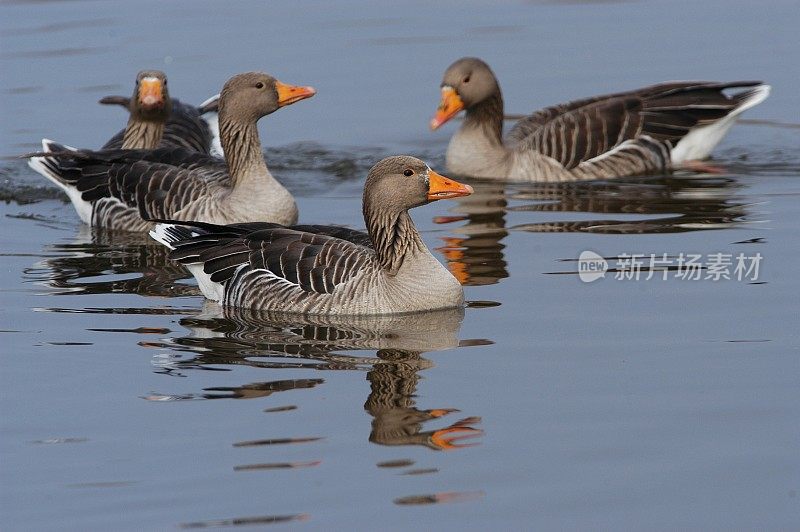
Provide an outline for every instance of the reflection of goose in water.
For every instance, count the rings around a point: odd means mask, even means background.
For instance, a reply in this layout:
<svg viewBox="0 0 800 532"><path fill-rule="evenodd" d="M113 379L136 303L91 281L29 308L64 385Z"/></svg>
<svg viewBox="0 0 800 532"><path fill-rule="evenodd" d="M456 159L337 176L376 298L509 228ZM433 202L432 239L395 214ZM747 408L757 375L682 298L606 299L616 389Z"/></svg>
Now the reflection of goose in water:
<svg viewBox="0 0 800 532"><path fill-rule="evenodd" d="M474 443L458 443L459 440L480 435L481 431L469 425L480 422L480 418L474 417L463 418L443 429L423 431L422 426L426 422L458 411L450 408L428 409L422 410L417 408L415 399L417 384L420 378L419 371L430 366L431 362L421 357L419 352L396 349L380 349L376 354L384 363L375 365L367 374L367 379L370 383L371 391L364 406L365 410L373 417L370 441L383 445L422 445L435 450L446 450L474 445Z"/></svg>
<svg viewBox="0 0 800 532"><path fill-rule="evenodd" d="M345 317L299 316L220 307L207 301L202 314L182 319L180 323L191 331L190 335L161 342L142 342L143 345L193 353L188 356L176 358L159 368L176 373L191 369L221 369L220 365L244 365L269 369L305 369L366 371L371 390L364 407L373 417L370 441L384 445L421 445L434 449L452 449L470 445L459 440L480 435L481 431L471 426L481 420L477 417L465 417L441 429L423 430L424 423L458 411L453 408L420 409L415 406L420 371L433 367L433 362L423 357L423 353L462 346L486 344L486 340L459 341L457 337L464 311L460 309L408 315ZM274 381L235 387L205 389L202 396L171 396L155 394L146 398L152 400L171 400L208 398L209 393L225 392L228 397L252 397L256 390L278 391ZM321 379L301 379L283 389L309 388L322 383ZM366 357L346 353L353 350L376 350L375 356Z"/></svg>
<svg viewBox="0 0 800 532"><path fill-rule="evenodd" d="M490 285L508 276L502 241L510 231L543 232L585 232L609 234L638 234L682 232L725 228L748 221L747 202L736 194L743 186L734 179L716 176L672 176L663 178L647 178L616 180L612 182L591 182L524 184L507 185L485 182L473 182L473 196L455 199L456 205L450 209L451 216L434 218L437 223L467 222L462 226L449 230L456 235L443 238L444 245L438 249L447 261L449 270L465 285ZM539 220L509 226L506 220L508 214L518 218L521 213L531 213ZM574 218L557 212L580 214Z"/></svg>
<svg viewBox="0 0 800 532"><path fill-rule="evenodd" d="M199 293L196 287L174 282L191 276L184 268L168 259L168 251L145 235L131 232L115 232L83 225L72 241L50 244L45 250L48 257L26 270L26 277L43 282L58 290L55 294L81 294L134 293L147 296L171 296L194 295Z"/></svg>

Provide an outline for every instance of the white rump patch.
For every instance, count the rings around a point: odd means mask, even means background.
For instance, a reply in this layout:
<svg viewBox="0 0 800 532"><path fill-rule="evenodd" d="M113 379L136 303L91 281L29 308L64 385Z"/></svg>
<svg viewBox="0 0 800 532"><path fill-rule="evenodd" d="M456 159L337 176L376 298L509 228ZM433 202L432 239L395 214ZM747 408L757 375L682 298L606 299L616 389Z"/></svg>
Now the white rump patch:
<svg viewBox="0 0 800 532"><path fill-rule="evenodd" d="M200 262L193 264L186 264L185 266L198 282L198 286L203 294L207 299L219 302L222 300L224 293L224 286L220 283L212 281L209 274L205 273L203 270L203 266Z"/></svg>
<svg viewBox="0 0 800 532"><path fill-rule="evenodd" d="M29 167L65 191L82 221L87 224L91 224L93 208L91 203L83 199L81 192L77 188L62 181L55 169L57 165L56 159L45 157L31 157L28 161ZM49 139L42 139L42 151L48 153L53 152L53 146L59 144ZM71 151L78 151L76 148L65 145L60 145L65 149Z"/></svg>
<svg viewBox="0 0 800 532"><path fill-rule="evenodd" d="M707 158L715 147L724 137L733 125L738 116L746 110L764 101L769 95L771 89L769 85L764 84L748 89L753 93L726 116L710 124L694 128L678 142L671 152L672 165L677 166L686 161L695 160L701 160Z"/></svg>
<svg viewBox="0 0 800 532"><path fill-rule="evenodd" d="M218 302L222 300L224 289L222 284L211 280L210 275L204 272L202 263L183 264L195 278L201 291L206 298ZM153 239L172 250L176 248L172 245L179 240L178 234L170 230L176 227L176 224L159 223L149 233ZM191 231L191 236L198 236L199 232Z"/></svg>
<svg viewBox="0 0 800 532"><path fill-rule="evenodd" d="M212 134L212 139L210 149L210 155L220 158L224 158L224 152L221 144L219 128L219 118L217 112L207 112L201 115L201 117L207 124ZM200 103L201 108L219 100L220 96L221 95L217 94Z"/></svg>

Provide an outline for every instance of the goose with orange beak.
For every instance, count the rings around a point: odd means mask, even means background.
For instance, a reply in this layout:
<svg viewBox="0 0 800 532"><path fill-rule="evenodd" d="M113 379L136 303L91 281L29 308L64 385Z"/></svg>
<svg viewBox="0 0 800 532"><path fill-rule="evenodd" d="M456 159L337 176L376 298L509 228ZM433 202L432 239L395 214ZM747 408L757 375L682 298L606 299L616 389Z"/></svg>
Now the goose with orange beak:
<svg viewBox="0 0 800 532"><path fill-rule="evenodd" d="M409 156L393 156L380 161L370 171L364 188L362 208L367 229L366 233L333 226L306 226L286 227L269 224L250 224L244 226L168 223L159 224L151 233L152 237L172 249L170 257L187 266L206 297L225 306L318 315L377 315L416 312L461 307L464 301L462 286L452 274L431 254L409 215L409 209L435 201L462 197L472 193L472 188L435 172L420 160Z"/></svg>
<svg viewBox="0 0 800 532"><path fill-rule="evenodd" d="M225 161L189 148L169 147L150 150L78 150L44 139L43 153L30 157L29 165L66 191L82 220L88 224L126 231L148 231L155 225L150 220L163 218L223 224L262 221L289 224L297 222L298 210L293 197L269 171L263 156L257 125L259 119L282 108L313 96L316 92L312 87L288 85L263 72L248 72L232 77L223 87L218 104L220 137L225 156ZM154 102L158 101L158 84L141 85L135 100Z"/></svg>
<svg viewBox="0 0 800 532"><path fill-rule="evenodd" d="M166 74L157 70L146 70L138 73L132 97L116 96L107 96L100 99L99 103L106 105L117 105L125 108L129 113L129 119L125 129L119 132L105 143L102 149L153 149L170 146L188 148L201 153L222 157L217 116L218 95L197 106L191 105L170 97Z"/></svg>
<svg viewBox="0 0 800 532"><path fill-rule="evenodd" d="M464 109L465 118L451 139L446 154L447 170L458 175L522 181L555 182L613 178L617 177L667 173L674 169L695 170L709 167L696 162L705 158L722 139L741 113L763 101L769 95L770 87L758 81L712 82L702 81L671 81L628 91L586 98L548 107L520 120L503 138L504 104L499 84L490 67L479 58L467 57L455 61L444 73L441 85L441 101L429 127L436 130Z"/></svg>

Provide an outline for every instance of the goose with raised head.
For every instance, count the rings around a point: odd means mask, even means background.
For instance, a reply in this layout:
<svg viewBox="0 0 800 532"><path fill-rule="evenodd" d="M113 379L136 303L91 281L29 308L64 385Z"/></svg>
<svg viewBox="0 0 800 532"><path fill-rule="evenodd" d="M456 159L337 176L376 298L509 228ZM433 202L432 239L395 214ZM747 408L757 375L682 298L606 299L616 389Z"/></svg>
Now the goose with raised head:
<svg viewBox="0 0 800 532"><path fill-rule="evenodd" d="M330 226L305 226L306 230L270 224L244 224L221 226L202 224L160 223L150 235L173 250L170 256L187 267L196 278L205 297L227 306L307 314L370 315L393 314L459 307L463 304L463 290L459 282L428 250L409 215L409 209L438 200L465 196L472 193L472 188L438 174L417 158L397 155L380 161L370 171L365 184L362 204L369 242L353 231L342 233L343 239L332 235Z"/></svg>
<svg viewBox="0 0 800 532"><path fill-rule="evenodd" d="M543 109L519 121L503 139L504 104L500 88L494 73L486 63L476 58L461 58L445 71L441 85L441 102L430 126L435 130L463 110L467 111L463 123L451 139L446 154L446 163L449 171L460 175L524 181L570 181L665 173L680 167L693 168L692 162L708 157L742 112L764 100L769 95L770 87L757 81L719 82L688 81L668 82L635 90L582 99ZM729 96L725 90L743 89Z"/></svg>
<svg viewBox="0 0 800 532"><path fill-rule="evenodd" d="M44 153L32 155L28 161L31 167L66 191L83 221L87 224L129 231L145 231L153 227L152 219L192 220L220 224L261 221L288 224L296 222L298 211L292 195L271 174L264 159L257 127L258 120L282 107L315 95L314 88L285 85L266 73L252 72L234 76L224 86L219 99L219 120L221 141L225 154L225 161L184 147L171 147L152 150L78 150L44 139Z"/></svg>
<svg viewBox="0 0 800 532"><path fill-rule="evenodd" d="M166 75L160 70L146 70L138 73L135 83L134 91L132 97L116 96L106 96L98 102L102 104L123 106L129 113L129 118L126 128L120 131L104 144L102 149L154 149L158 147L185 147L202 153L223 156L215 150L219 144L217 122L217 110L218 96L213 97L197 107L170 97Z"/></svg>

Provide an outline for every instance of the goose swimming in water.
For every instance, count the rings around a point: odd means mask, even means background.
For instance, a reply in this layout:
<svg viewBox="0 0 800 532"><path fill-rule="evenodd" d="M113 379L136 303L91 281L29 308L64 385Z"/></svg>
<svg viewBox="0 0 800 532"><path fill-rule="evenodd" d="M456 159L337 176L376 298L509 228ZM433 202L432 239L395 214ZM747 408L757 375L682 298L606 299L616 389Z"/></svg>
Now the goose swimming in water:
<svg viewBox="0 0 800 532"><path fill-rule="evenodd" d="M172 249L170 257L187 266L205 296L226 306L307 314L368 315L393 314L459 307L464 303L463 290L459 282L427 249L407 210L433 201L470 195L473 188L437 174L419 159L407 156L394 156L380 161L370 171L365 184L362 204L367 233L326 226L287 227L261 223L220 226L192 223L182 224L162 223L151 232L152 237Z"/></svg>
<svg viewBox="0 0 800 532"><path fill-rule="evenodd" d="M157 69L138 72L133 94L130 98L122 96L108 96L101 99L100 104L123 106L129 113L129 118L126 128L114 135L101 149L152 149L169 146L190 148L201 153L223 156L217 147L220 143L217 121L218 94L197 107L170 97L166 75Z"/></svg>
<svg viewBox="0 0 800 532"><path fill-rule="evenodd" d="M78 150L44 139L43 153L30 156L28 165L66 191L82 220L91 225L130 231L145 231L154 227L150 219L193 220L218 224L259 221L291 224L297 221L297 207L292 195L271 174L264 159L256 121L278 109L314 95L314 88L285 85L266 73L251 72L234 76L224 86L219 99L219 123L225 161L184 147L168 147L151 150Z"/></svg>
<svg viewBox="0 0 800 532"><path fill-rule="evenodd" d="M476 58L462 58L451 65L444 74L441 86L441 103L430 125L435 130L465 109L466 113L463 123L451 139L446 154L446 163L449 171L459 175L525 181L572 181L664 173L707 157L743 111L760 103L769 95L770 87L755 80L725 83L690 81L668 82L630 91L583 99L543 109L520 120L503 139L504 106L501 91L495 75L486 63ZM723 93L729 89L744 89L730 96Z"/></svg>

